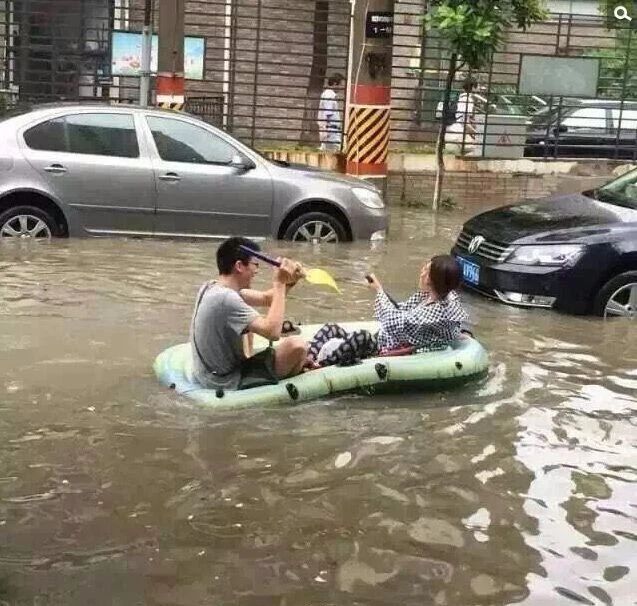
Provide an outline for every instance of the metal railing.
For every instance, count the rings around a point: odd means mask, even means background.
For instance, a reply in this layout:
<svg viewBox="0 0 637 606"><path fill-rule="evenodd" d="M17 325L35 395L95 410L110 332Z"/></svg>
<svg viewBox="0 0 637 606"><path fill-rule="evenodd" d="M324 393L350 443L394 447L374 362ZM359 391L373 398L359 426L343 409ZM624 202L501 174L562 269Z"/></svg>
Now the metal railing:
<svg viewBox="0 0 637 606"><path fill-rule="evenodd" d="M447 149L470 156L551 158L584 157L635 159L637 155L637 42L633 28L620 26L609 29L607 17L564 14L553 14L545 21L535 25L526 32L515 30L508 33L506 43L482 72L460 71L454 84L454 99L462 92L463 81L470 75L478 85L472 96L474 111L470 121L459 112L456 132L447 137ZM419 43L399 36L395 41L392 122L392 142L395 147L406 149L428 149L435 144L441 117L440 110L450 52L435 34L427 34ZM599 62L599 75L595 92L587 97L518 94L522 59L529 55L542 55L546 57L591 58ZM411 6L414 11L423 10L423 0L404 0L399 4Z"/></svg>
<svg viewBox="0 0 637 606"><path fill-rule="evenodd" d="M482 72L470 74L479 82L473 98L476 139L470 138L464 125L449 144L449 150L470 155L500 157L603 157L635 159L637 154L637 42L631 29L608 29L604 18L558 14L524 32L510 31L505 45ZM347 76L350 16L350 0L193 0L188 2L185 17L187 110L228 131L250 145L260 148L318 148L318 103L328 75L337 72ZM142 27L144 0L0 0L0 113L18 104L89 98L136 103L139 95L138 33ZM396 0L392 87L391 146L397 150L432 151L439 126L439 109L449 54L442 41L434 35L423 35L422 20L427 0ZM600 73L595 98L518 95L518 81L522 56L531 54L564 57L593 57L599 59ZM457 96L467 72L460 73L453 86ZM342 103L346 87L344 83L337 92ZM157 32L157 10L153 11L153 29Z"/></svg>
<svg viewBox="0 0 637 606"><path fill-rule="evenodd" d="M199 117L206 122L217 127L223 127L224 113L224 98L221 94L214 96L205 96L197 97L191 96L187 97L184 110Z"/></svg>

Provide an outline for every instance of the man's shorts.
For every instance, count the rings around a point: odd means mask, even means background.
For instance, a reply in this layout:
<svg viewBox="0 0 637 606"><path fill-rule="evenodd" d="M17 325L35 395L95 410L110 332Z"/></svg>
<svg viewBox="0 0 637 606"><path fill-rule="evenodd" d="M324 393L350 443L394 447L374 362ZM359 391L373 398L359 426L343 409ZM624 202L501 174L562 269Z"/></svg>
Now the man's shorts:
<svg viewBox="0 0 637 606"><path fill-rule="evenodd" d="M241 371L241 378L237 389L242 390L257 387L277 384L279 381L275 371L275 361L274 350L271 346L242 362Z"/></svg>

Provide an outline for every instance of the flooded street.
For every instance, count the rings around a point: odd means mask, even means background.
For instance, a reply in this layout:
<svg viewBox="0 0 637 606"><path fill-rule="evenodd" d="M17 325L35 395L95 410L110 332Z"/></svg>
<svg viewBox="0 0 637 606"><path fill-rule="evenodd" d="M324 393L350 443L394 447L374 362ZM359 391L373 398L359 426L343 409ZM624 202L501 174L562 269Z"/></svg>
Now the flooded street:
<svg viewBox="0 0 637 606"><path fill-rule="evenodd" d="M565 316L541 310L521 310L464 294L477 337L492 355L489 376L480 382L449 392L376 397L348 396L288 408L209 411L162 388L151 373L154 357L166 347L186 340L192 305L200 283L215 276L214 243L149 240L79 239L38 246L0 246L0 605L298 606L393 605L637 604L637 464L636 453L637 323ZM320 248L268 242L265 248L329 270L342 287L342 296L302 283L293 292L286 317L303 323L370 318L373 299L361 276L374 270L394 296L408 295L414 289L422 259L450 249L463 221L477 210L444 212L434 219L425 211L394 210L390 241L375 247L362 243ZM258 285L268 285L271 272L262 268Z"/></svg>

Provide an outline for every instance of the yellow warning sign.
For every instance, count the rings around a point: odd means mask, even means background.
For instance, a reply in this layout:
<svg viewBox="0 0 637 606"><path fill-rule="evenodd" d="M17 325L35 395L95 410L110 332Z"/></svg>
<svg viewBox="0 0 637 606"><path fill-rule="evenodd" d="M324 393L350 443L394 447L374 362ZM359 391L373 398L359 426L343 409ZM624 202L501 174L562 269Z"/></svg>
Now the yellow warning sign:
<svg viewBox="0 0 637 606"><path fill-rule="evenodd" d="M159 102L158 104L157 102L157 107L164 109L168 109L176 111L182 111L184 108L185 103L165 102Z"/></svg>
<svg viewBox="0 0 637 606"><path fill-rule="evenodd" d="M390 106L352 106L349 113L349 120L347 134L347 162L373 164L383 164L387 159L389 142Z"/></svg>

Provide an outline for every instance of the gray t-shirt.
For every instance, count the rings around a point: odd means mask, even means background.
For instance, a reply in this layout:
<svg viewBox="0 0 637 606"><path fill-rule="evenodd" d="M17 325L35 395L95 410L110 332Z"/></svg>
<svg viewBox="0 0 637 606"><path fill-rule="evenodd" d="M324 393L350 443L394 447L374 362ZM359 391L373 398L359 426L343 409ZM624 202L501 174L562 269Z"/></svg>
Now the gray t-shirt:
<svg viewBox="0 0 637 606"><path fill-rule="evenodd" d="M240 366L245 357L242 337L250 323L259 316L258 312L247 304L236 290L214 283L207 283L200 290L196 300L201 302L196 306L191 324L190 339L193 361L194 378L205 388L237 389L240 378ZM205 359L205 365L200 358L200 355ZM196 337L196 348L194 343Z"/></svg>

